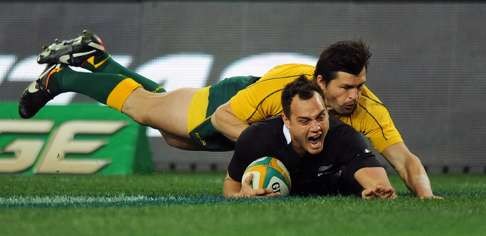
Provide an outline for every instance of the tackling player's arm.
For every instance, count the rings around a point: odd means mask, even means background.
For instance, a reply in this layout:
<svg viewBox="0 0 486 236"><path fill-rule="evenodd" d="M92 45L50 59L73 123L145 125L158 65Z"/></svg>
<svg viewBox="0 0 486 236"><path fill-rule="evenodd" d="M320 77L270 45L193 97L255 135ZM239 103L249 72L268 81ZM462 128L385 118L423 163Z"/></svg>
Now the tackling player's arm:
<svg viewBox="0 0 486 236"><path fill-rule="evenodd" d="M437 199L441 197L434 196L430 182L426 172L419 158L411 152L408 149L395 126L391 117L387 109L383 106L374 106L372 111L376 118L380 122L380 127L371 128L370 132L366 135L375 147L395 169L401 178L410 190L415 193L417 197L424 199L428 199L430 198Z"/></svg>
<svg viewBox="0 0 486 236"><path fill-rule="evenodd" d="M306 74L311 77L314 69L313 66L294 64L276 66L266 73L257 81L251 85L241 90L236 94L226 103L222 105L215 111L211 117L211 121L213 126L230 140L236 141L242 131L248 127L251 123L263 120L270 117L280 114L282 109L281 102L281 91L286 84L291 82L301 75Z"/></svg>
<svg viewBox="0 0 486 236"><path fill-rule="evenodd" d="M228 102L216 108L217 109L211 117L211 122L214 127L225 136L232 141L236 141L242 132L242 131L246 129L249 125L246 121L243 121L236 117L233 112L229 102Z"/></svg>
<svg viewBox="0 0 486 236"><path fill-rule="evenodd" d="M384 149L382 153L398 173L404 181L409 189L415 193L418 198L425 199L442 199L442 197L436 196L433 193L430 181L424 168L421 162L417 156L410 152L406 145L402 142L388 146Z"/></svg>

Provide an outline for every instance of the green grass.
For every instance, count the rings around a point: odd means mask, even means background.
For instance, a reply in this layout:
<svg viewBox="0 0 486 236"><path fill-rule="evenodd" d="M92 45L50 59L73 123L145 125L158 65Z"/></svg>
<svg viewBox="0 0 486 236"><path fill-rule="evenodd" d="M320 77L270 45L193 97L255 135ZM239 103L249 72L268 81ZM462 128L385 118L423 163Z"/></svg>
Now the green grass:
<svg viewBox="0 0 486 236"><path fill-rule="evenodd" d="M161 174L148 176L109 177L95 176L0 176L0 235L206 235L395 235L485 235L486 203L486 175L440 175L431 177L436 193L446 198L440 201L422 201L410 196L396 176L392 176L392 181L399 192L400 197L393 201L366 201L351 197L287 198L273 199L225 200L220 196L223 174Z"/></svg>

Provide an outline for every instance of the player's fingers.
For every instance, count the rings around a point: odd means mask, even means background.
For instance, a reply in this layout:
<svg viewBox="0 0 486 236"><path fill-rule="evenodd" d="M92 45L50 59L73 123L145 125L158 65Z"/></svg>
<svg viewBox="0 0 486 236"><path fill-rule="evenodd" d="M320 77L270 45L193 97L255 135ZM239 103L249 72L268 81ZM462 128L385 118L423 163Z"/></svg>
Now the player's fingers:
<svg viewBox="0 0 486 236"><path fill-rule="evenodd" d="M379 195L381 196L382 195L386 195L388 192L389 190L390 189L383 186L379 185L375 188L375 192Z"/></svg>
<svg viewBox="0 0 486 236"><path fill-rule="evenodd" d="M266 188L265 191L267 194L271 193L275 193L274 192L272 189L268 188Z"/></svg>
<svg viewBox="0 0 486 236"><path fill-rule="evenodd" d="M253 176L254 175L250 174L242 181L242 184L241 189L245 191L246 192L251 192L253 190L252 186L252 182Z"/></svg>
<svg viewBox="0 0 486 236"><path fill-rule="evenodd" d="M364 189L362 192L362 196L369 196L371 192L371 189Z"/></svg>
<svg viewBox="0 0 486 236"><path fill-rule="evenodd" d="M385 190L383 196L384 199L395 199L397 196L393 188L388 188L386 189Z"/></svg>
<svg viewBox="0 0 486 236"><path fill-rule="evenodd" d="M254 189L248 188L246 189L242 189L242 191L240 193L241 196L246 198L257 197L261 195L262 195L262 194L261 190L258 189Z"/></svg>
<svg viewBox="0 0 486 236"><path fill-rule="evenodd" d="M256 197L275 197L280 196L282 195L278 192L268 191L268 189L262 189L264 190L264 194L263 192L258 192L263 194L260 194Z"/></svg>
<svg viewBox="0 0 486 236"><path fill-rule="evenodd" d="M249 175L244 179L243 183L249 186L250 185L251 185L253 177L253 174L249 173L251 174L247 174Z"/></svg>
<svg viewBox="0 0 486 236"><path fill-rule="evenodd" d="M266 193L268 192L264 189L256 189L253 191L256 196L260 196L268 194Z"/></svg>
<svg viewBox="0 0 486 236"><path fill-rule="evenodd" d="M277 194L280 195L280 192L274 192L273 189L269 188L266 188L265 191L266 193L264 194L269 195L273 195Z"/></svg>
<svg viewBox="0 0 486 236"><path fill-rule="evenodd" d="M267 197L278 197L282 195L278 192L272 192L265 195Z"/></svg>
<svg viewBox="0 0 486 236"><path fill-rule="evenodd" d="M380 185L378 185L373 188L375 192L381 192L382 190L382 186Z"/></svg>
<svg viewBox="0 0 486 236"><path fill-rule="evenodd" d="M390 187L387 187L379 185L375 187L373 191L375 195L375 197L383 199L388 199L392 198L395 193L394 189Z"/></svg>
<svg viewBox="0 0 486 236"><path fill-rule="evenodd" d="M373 189L364 189L362 192L362 198L365 199L370 199L374 197L375 193Z"/></svg>
<svg viewBox="0 0 486 236"><path fill-rule="evenodd" d="M381 195L385 195L384 196L389 194L390 192L394 192L393 191L391 188L383 187L379 186L376 191Z"/></svg>

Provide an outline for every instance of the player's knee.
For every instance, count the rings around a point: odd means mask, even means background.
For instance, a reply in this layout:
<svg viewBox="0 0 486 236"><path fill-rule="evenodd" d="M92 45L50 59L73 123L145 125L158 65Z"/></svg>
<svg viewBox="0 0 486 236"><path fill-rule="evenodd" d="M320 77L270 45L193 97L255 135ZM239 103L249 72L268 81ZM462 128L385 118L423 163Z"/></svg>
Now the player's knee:
<svg viewBox="0 0 486 236"><path fill-rule="evenodd" d="M170 146L178 148L183 148L181 147L185 146L185 143L180 141L180 140L175 138L166 136L164 135L165 142Z"/></svg>
<svg viewBox="0 0 486 236"><path fill-rule="evenodd" d="M181 149L188 150L198 150L200 149L189 140L189 139L177 136L170 135L168 134L162 133L163 136L166 143L170 146Z"/></svg>
<svg viewBox="0 0 486 236"><path fill-rule="evenodd" d="M141 124L150 126L151 122L150 115L148 112L144 111L140 113L138 117L137 122L139 122Z"/></svg>
<svg viewBox="0 0 486 236"><path fill-rule="evenodd" d="M133 119L133 120L142 125L149 125L148 122L148 118L146 116L145 112L133 112L133 111L129 113L127 112L124 113L126 114Z"/></svg>
<svg viewBox="0 0 486 236"><path fill-rule="evenodd" d="M166 143L170 146L174 147L179 148L180 144L180 142L178 140L171 137L169 137L165 135L163 136Z"/></svg>
<svg viewBox="0 0 486 236"><path fill-rule="evenodd" d="M133 119L140 124L153 127L152 125L153 121L152 120L153 113L149 106L144 106L146 107L141 107L135 111L131 114L132 119Z"/></svg>

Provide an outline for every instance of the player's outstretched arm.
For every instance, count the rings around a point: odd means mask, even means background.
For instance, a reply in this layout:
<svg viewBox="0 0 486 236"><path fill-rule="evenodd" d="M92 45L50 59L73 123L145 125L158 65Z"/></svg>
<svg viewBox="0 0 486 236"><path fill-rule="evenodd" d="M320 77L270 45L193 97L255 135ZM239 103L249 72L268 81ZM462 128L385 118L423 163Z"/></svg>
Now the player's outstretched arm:
<svg viewBox="0 0 486 236"><path fill-rule="evenodd" d="M223 191L224 197L228 198L259 197L267 197L278 196L280 193L275 193L270 189L253 189L251 185L252 175L247 176L247 178L241 183L232 179L228 174L224 180Z"/></svg>
<svg viewBox="0 0 486 236"><path fill-rule="evenodd" d="M235 116L230 106L229 102L220 106L214 113L211 118L212 125L220 132L224 135L229 139L233 141L237 140L243 130L247 128L250 125L245 121L241 120Z"/></svg>
<svg viewBox="0 0 486 236"><path fill-rule="evenodd" d="M384 149L383 153L382 153L385 157L395 169L406 184L408 188L416 194L416 196L422 199L442 199L442 197L436 196L433 193L431 185L429 179L421 162L417 156L410 152L406 145L402 142L390 146Z"/></svg>
<svg viewBox="0 0 486 236"><path fill-rule="evenodd" d="M366 167L358 170L354 173L354 177L363 188L361 195L363 199L371 199L375 198L384 199L395 199L397 196L394 189L389 181L388 177L384 168L382 167Z"/></svg>

